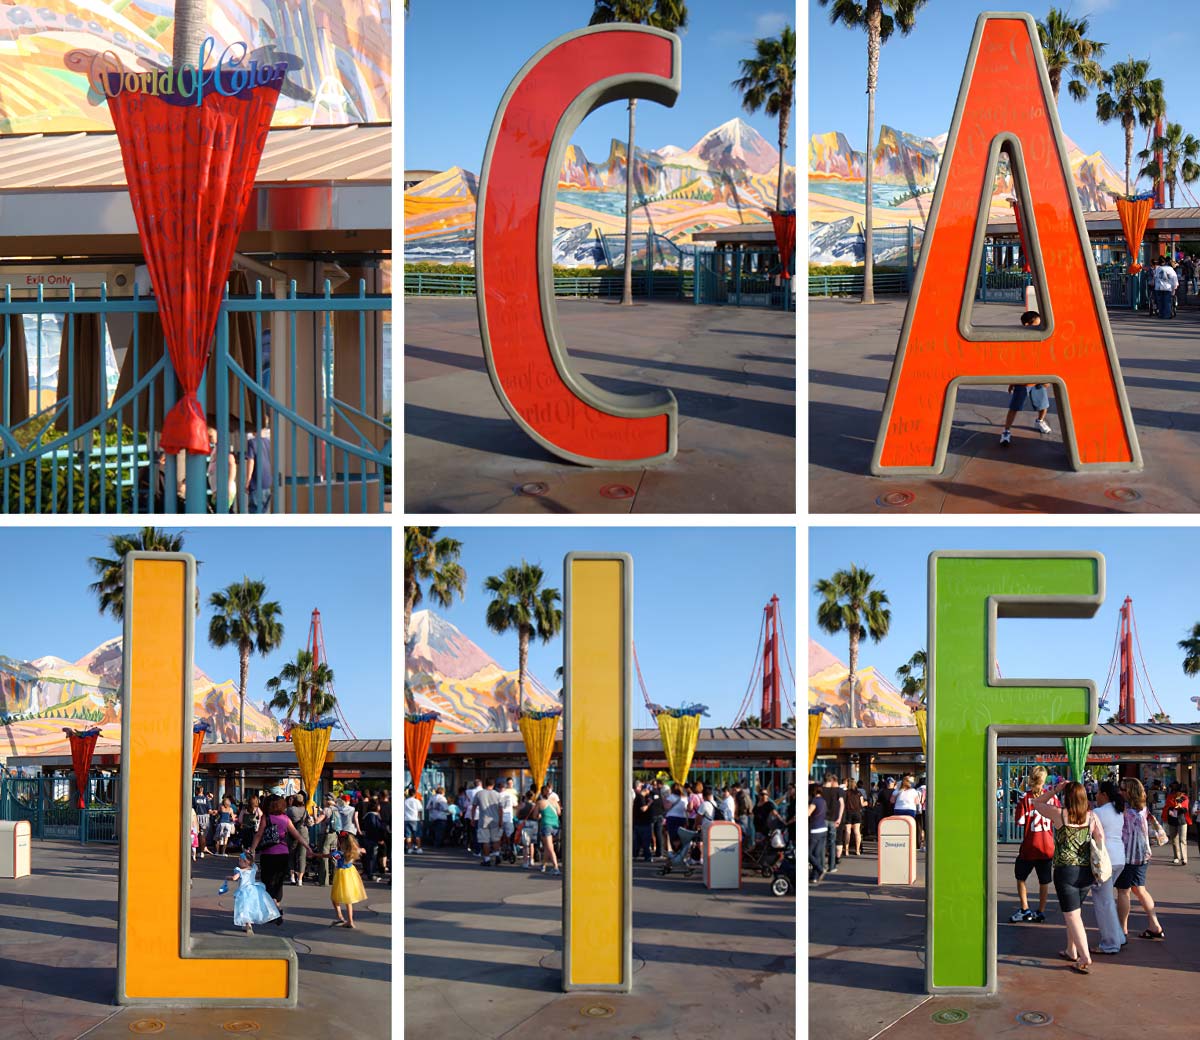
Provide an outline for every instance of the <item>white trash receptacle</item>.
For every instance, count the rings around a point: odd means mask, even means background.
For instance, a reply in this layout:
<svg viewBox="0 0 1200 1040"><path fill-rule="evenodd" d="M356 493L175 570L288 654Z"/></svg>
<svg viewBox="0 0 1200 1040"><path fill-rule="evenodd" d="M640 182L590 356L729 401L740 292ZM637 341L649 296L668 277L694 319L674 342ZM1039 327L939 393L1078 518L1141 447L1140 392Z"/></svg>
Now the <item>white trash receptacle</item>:
<svg viewBox="0 0 1200 1040"><path fill-rule="evenodd" d="M878 884L908 885L916 882L917 829L915 818L908 816L893 816L881 819L878 829Z"/></svg>
<svg viewBox="0 0 1200 1040"><path fill-rule="evenodd" d="M737 823L729 821L711 821L705 820L702 830L705 887L711 889L735 889L740 887L742 848L742 830Z"/></svg>
<svg viewBox="0 0 1200 1040"><path fill-rule="evenodd" d="M1025 299L1025 307L1026 311L1040 311L1038 304L1037 289L1035 285L1031 284L1025 287L1024 295Z"/></svg>
<svg viewBox="0 0 1200 1040"><path fill-rule="evenodd" d="M0 879L13 879L31 875L31 833L29 821L0 821Z"/></svg>

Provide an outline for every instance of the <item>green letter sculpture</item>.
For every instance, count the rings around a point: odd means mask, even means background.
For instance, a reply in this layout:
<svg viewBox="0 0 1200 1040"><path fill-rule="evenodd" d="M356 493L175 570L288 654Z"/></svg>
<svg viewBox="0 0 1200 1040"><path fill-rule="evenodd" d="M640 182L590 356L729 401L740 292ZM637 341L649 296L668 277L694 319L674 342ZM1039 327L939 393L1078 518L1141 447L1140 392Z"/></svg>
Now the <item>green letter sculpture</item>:
<svg viewBox="0 0 1200 1040"><path fill-rule="evenodd" d="M1095 684L1087 680L1001 679L996 672L996 620L1003 617L1087 618L1095 615L1104 598L1104 558L1095 552L936 552L929 559L929 661L927 754L928 826L926 979L928 992L993 993L996 989L996 773L998 735L1082 735L1095 732L1099 714Z"/></svg>

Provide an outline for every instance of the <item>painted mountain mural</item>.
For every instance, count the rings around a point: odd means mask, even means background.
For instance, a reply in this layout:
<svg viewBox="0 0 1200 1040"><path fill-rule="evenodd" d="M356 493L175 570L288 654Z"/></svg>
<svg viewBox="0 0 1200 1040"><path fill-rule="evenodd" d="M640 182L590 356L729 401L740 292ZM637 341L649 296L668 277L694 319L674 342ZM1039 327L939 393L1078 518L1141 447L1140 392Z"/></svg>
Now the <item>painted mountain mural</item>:
<svg viewBox="0 0 1200 1040"><path fill-rule="evenodd" d="M825 707L824 727L846 727L851 725L849 668L820 644L809 638L809 707ZM861 665L856 675L857 712L858 725L866 728L914 725L911 711L894 684L872 666Z"/></svg>
<svg viewBox="0 0 1200 1040"><path fill-rule="evenodd" d="M864 255L859 229L865 217L865 153L853 149L844 133L833 131L811 135L809 143L809 257L811 264L861 263ZM874 223L876 227L912 224L923 227L927 221L948 135L925 138L882 125L878 142L872 153ZM1082 209L1086 212L1114 208L1108 191L1123 191L1123 174L1099 152L1087 155L1067 137L1068 158ZM991 199L991 218L1004 219L1012 213L1008 200L1013 190L1011 173L1002 159ZM904 261L902 256L878 255L877 262Z"/></svg>
<svg viewBox="0 0 1200 1040"><path fill-rule="evenodd" d="M412 635L406 648L406 691L416 702L418 711L436 710L441 716L435 732L457 733L516 730L519 705L517 670L506 671L451 623L429 610L414 612L411 621ZM527 674L526 707L547 708L561 705L559 696L546 689L534 676Z"/></svg>
<svg viewBox="0 0 1200 1040"><path fill-rule="evenodd" d="M102 731L97 747L120 747L120 698L122 643L120 637L105 642L74 664L51 655L24 662L0 655L0 756L69 752L63 728L81 729L99 725ZM238 738L238 699L235 681L214 682L198 668L193 669L194 718L207 720L213 728L206 741L236 742ZM257 706L248 695L245 707L246 741L271 741L283 731L264 703Z"/></svg>
<svg viewBox="0 0 1200 1040"><path fill-rule="evenodd" d="M693 232L738 224L765 221L775 204L779 156L777 149L746 121L736 117L710 131L688 150L671 144L650 151L635 146L633 173L635 210L633 226L643 251L646 232L653 230L661 250L671 255L674 247L689 245ZM621 261L628 162L626 142L613 139L606 157L590 157L576 144L568 146L559 180L555 218L554 263L569 266L601 266ZM478 192L477 175L457 166L421 181L405 192L405 260L409 262L471 263L474 259L475 200ZM795 205L795 168L784 165L784 206ZM666 266L678 266L679 256L665 258ZM598 235L615 236L602 245Z"/></svg>

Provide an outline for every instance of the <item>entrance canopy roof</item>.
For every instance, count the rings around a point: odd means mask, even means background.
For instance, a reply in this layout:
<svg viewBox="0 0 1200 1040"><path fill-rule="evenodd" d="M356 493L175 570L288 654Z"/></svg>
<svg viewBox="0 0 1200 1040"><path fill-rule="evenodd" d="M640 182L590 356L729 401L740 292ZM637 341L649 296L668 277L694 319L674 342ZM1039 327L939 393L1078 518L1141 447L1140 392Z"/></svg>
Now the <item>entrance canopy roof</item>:
<svg viewBox="0 0 1200 1040"><path fill-rule="evenodd" d="M1147 723L1143 724L1109 724L1099 726L1092 742L1092 749L1098 751L1130 753L1141 752L1200 751L1200 724ZM817 755L865 753L921 752L920 739L915 726L866 729L834 728L820 730ZM1061 750L1063 746L1061 737L1006 736L998 739L998 747L1001 752L1024 750Z"/></svg>
<svg viewBox="0 0 1200 1040"><path fill-rule="evenodd" d="M293 746L289 741L222 743L204 744L197 768L212 770L218 768L264 766L291 768L296 762ZM391 744L390 740L330 740L327 766L384 767L391 769ZM45 769L70 768L73 763L70 754L7 756L7 767ZM107 769L119 768L120 748L103 749L99 746L92 760L92 768Z"/></svg>
<svg viewBox="0 0 1200 1040"><path fill-rule="evenodd" d="M701 728L695 754L704 757L737 756L758 758L796 755L796 730L786 729L741 728ZM511 754L525 757L523 738L519 732L483 732L462 734L434 733L428 755L433 758L456 756L470 757ZM659 757L663 754L659 729L633 730L634 755ZM561 728L556 736L555 753L561 753Z"/></svg>
<svg viewBox="0 0 1200 1040"><path fill-rule="evenodd" d="M243 236L260 233L383 233L385 242L391 226L391 124L366 124L345 126L280 128L269 131ZM96 238L136 237L137 232L116 133L74 133L0 136L0 235L6 255L40 255L46 251L23 249L11 240L60 240L50 253L80 255L87 251L76 246L83 239L94 251Z"/></svg>
<svg viewBox="0 0 1200 1040"><path fill-rule="evenodd" d="M1151 211L1147 228L1148 234L1154 231L1200 235L1200 207L1185 208L1158 208ZM1091 211L1083 214L1089 237L1095 237L1122 234L1121 222L1116 209L1098 211ZM1015 220L1003 220L988 223L987 235L993 237L1019 237Z"/></svg>

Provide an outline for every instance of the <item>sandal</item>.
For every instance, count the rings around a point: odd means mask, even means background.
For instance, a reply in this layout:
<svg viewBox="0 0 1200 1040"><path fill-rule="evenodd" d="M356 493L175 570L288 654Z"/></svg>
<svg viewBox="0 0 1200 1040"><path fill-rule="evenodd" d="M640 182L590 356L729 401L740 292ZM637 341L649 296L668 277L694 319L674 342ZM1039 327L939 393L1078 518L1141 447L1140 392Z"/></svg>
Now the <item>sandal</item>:
<svg viewBox="0 0 1200 1040"><path fill-rule="evenodd" d="M1069 954L1064 951L1057 951L1057 956L1066 961L1074 963L1078 960L1076 957Z"/></svg>
<svg viewBox="0 0 1200 1040"><path fill-rule="evenodd" d="M1072 970L1079 974L1086 975L1090 974L1090 962L1079 962L1079 963L1072 965Z"/></svg>
<svg viewBox="0 0 1200 1040"><path fill-rule="evenodd" d="M1152 931L1148 929L1143 931L1140 936L1142 939L1163 940L1165 937L1165 929L1160 928L1157 932Z"/></svg>

